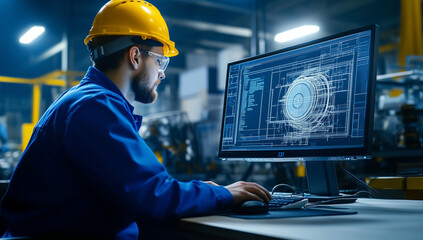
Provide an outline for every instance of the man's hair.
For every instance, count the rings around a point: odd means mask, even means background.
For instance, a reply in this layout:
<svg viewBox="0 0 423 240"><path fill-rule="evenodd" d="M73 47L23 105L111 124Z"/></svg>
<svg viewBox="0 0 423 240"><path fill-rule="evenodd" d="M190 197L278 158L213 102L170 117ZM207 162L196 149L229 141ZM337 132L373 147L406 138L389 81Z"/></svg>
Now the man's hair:
<svg viewBox="0 0 423 240"><path fill-rule="evenodd" d="M147 50L151 50L152 46L144 44L140 44L134 43L133 45L118 51L109 55L94 59L91 51L90 54L91 60L96 68L103 72L115 69L119 67L123 58L126 53L132 46L136 46L141 49ZM116 40L124 36L117 35L115 36L99 36L92 39L89 44L89 49L94 49L100 46ZM147 56L145 53L141 51L142 60L145 60Z"/></svg>

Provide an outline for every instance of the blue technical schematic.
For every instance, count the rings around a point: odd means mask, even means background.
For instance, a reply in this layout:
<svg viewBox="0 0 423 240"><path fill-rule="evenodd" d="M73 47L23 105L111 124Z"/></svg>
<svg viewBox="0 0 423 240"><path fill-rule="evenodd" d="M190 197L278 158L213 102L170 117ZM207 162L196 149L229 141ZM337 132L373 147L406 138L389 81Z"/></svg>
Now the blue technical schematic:
<svg viewBox="0 0 423 240"><path fill-rule="evenodd" d="M262 150L271 149L318 149L322 147L328 148L361 147L364 143L365 111L369 73L370 39L370 30L297 49L272 55L254 60L231 65L228 71L228 81L224 121L222 151L241 151L245 149L258 149Z"/></svg>

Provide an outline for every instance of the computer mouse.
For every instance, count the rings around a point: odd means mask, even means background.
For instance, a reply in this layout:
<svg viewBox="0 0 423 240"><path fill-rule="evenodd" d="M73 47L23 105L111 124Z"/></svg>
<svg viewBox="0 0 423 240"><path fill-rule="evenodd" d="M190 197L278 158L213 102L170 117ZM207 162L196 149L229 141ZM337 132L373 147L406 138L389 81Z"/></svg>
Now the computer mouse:
<svg viewBox="0 0 423 240"><path fill-rule="evenodd" d="M265 203L260 201L246 201L239 206L233 209L235 214L244 215L262 214L266 214L269 210L269 206Z"/></svg>

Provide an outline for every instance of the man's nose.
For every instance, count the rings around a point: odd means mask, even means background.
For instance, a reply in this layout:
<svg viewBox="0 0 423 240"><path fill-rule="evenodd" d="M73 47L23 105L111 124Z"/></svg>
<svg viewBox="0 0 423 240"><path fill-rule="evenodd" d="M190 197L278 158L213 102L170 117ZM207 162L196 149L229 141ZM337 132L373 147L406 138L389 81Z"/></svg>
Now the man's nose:
<svg viewBox="0 0 423 240"><path fill-rule="evenodd" d="M164 73L159 73L158 76L159 80L164 80L165 78L165 73L163 72Z"/></svg>

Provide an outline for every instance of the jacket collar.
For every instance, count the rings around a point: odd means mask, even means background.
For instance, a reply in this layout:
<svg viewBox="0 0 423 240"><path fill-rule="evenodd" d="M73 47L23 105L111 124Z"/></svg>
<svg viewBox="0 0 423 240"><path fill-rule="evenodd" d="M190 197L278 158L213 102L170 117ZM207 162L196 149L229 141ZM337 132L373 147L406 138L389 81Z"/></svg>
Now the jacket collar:
<svg viewBox="0 0 423 240"><path fill-rule="evenodd" d="M81 83L86 82L91 82L96 84L119 95L124 99L128 106L132 115L134 116L138 130L140 128L142 121L142 116L134 114L133 111L134 111L134 107L129 103L120 90L105 74L96 68L91 66L90 66L87 71L84 77L81 81Z"/></svg>
<svg viewBox="0 0 423 240"><path fill-rule="evenodd" d="M91 66L90 66L87 71L84 77L81 81L81 82L85 81L92 82L96 84L101 86L106 89L116 93L122 97L128 105L130 107L131 113L133 112L134 108L127 100L115 83L114 83L102 72L96 68Z"/></svg>

